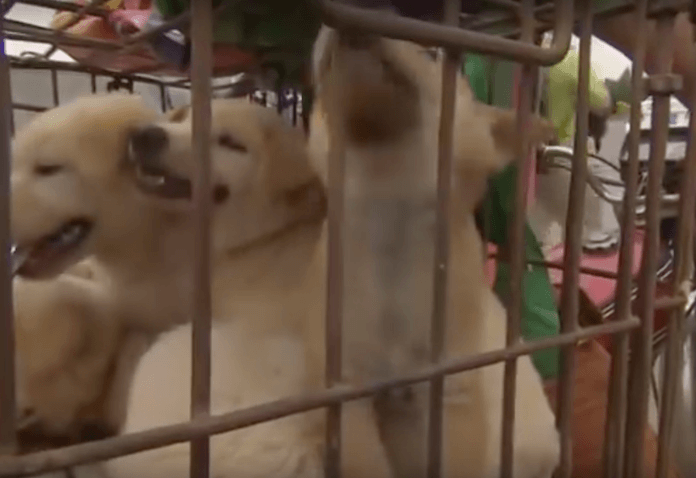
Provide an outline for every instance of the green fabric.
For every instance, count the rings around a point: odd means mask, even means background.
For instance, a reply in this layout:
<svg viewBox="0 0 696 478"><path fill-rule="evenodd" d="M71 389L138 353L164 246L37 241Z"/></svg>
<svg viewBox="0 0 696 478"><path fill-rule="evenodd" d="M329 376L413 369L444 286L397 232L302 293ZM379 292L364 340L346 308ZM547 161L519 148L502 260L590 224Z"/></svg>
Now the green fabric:
<svg viewBox="0 0 696 478"><path fill-rule="evenodd" d="M523 298L522 335L526 341L559 334L559 318L548 274L545 268L540 266L528 266L523 278ZM513 208L515 179L518 168L512 165L491 179L488 192L483 204L485 215L487 239L500 247L506 243L508 227ZM468 78L476 97L485 103L490 97L497 97L490 90L490 77L493 73L491 62L479 55L467 54L463 69ZM558 373L558 348L537 351L531 355L533 362L543 379L554 378ZM499 297L508 297L510 292L510 264L498 261L494 289ZM544 260L543 254L530 227L525 225L525 247L527 260ZM507 89L511 89L512 78L508 76ZM498 82L494 82L494 89Z"/></svg>
<svg viewBox="0 0 696 478"><path fill-rule="evenodd" d="M300 84L305 60L311 57L311 49L321 23L319 14L312 2L301 0L237 0L216 16L213 37L215 42L235 45L259 55L264 65L278 70L284 83ZM154 0L155 6L165 19L173 18L185 12L189 7L190 0ZM213 0L213 7L221 5L221 0Z"/></svg>
<svg viewBox="0 0 696 478"><path fill-rule="evenodd" d="M577 99L579 52L571 50L562 61L549 68L547 88L548 108L549 119L554 125L559 142L565 143L573 138L575 130L575 120ZM604 82L596 74L593 69L590 69L589 88L589 106L591 111L599 112L610 108L610 101L609 92Z"/></svg>

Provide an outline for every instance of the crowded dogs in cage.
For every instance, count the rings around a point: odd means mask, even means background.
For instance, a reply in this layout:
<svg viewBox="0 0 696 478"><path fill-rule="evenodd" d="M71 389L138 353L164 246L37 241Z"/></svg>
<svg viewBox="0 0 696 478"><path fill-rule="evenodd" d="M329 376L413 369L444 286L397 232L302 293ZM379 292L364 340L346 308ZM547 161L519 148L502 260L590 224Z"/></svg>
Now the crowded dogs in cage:
<svg viewBox="0 0 696 478"><path fill-rule="evenodd" d="M342 35L325 28L317 41L314 57L317 100L311 124L309 149L312 171L302 135L269 110L238 100L220 100L212 104L213 248L212 413L223 413L323 386L326 255L325 203L320 179L326 182L330 123L341 130L347 146L343 351L346 381L354 385L390 377L428 364L431 305L441 65L416 44L379 38ZM118 336L154 339L154 343L131 371L142 350L102 347L104 358L74 357L111 363L88 384L113 382L109 370L124 360L119 377L130 386L113 387L127 409L114 422L122 434L187 420L190 412L191 295L193 223L191 180L194 169L190 110L182 109L162 119L146 112L136 97L89 97L43 115L17 137L12 176L12 234L22 263L17 271L26 278L51 278L90 255L102 266L104 290L87 300L108 303L93 314L94 320L105 310ZM454 195L450 216L452 249L447 302L446 359L504 347L505 312L484 279L482 248L472 214L489 176L513 159L518 143L514 113L476 103L463 79L458 80L456 115ZM343 477L423 477L426 457L427 386L423 385L344 405ZM502 409L502 363L447 378L444 415L444 476L477 478L499 474ZM211 439L211 472L216 477L322 477L323 410L218 435ZM548 478L558 463L559 446L554 417L529 358L518 359L514 470L516 478ZM115 459L105 465L110 476L181 477L189 474L189 445L181 444ZM534 143L547 140L551 132L547 124L535 117L531 130ZM43 426L60 421L47 409ZM20 404L32 402L20 393Z"/></svg>

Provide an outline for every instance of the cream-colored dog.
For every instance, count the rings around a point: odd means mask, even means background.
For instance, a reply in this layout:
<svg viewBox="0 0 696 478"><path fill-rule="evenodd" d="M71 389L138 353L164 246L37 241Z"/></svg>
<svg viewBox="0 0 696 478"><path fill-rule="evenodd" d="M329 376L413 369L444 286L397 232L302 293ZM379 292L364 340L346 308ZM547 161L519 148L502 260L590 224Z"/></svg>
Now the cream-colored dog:
<svg viewBox="0 0 696 478"><path fill-rule="evenodd" d="M438 135L441 95L441 63L416 44L323 29L315 46L314 61L317 97L310 130L310 149L315 166L326 181L328 166L329 125L335 126L344 137L346 148L345 206L343 232L344 256L343 358L345 380L356 383L385 378L428 364L430 349L430 318L433 308L433 271ZM507 314L485 281L481 240L474 223L473 212L484 191L488 177L508 164L516 155L519 142L514 113L477 103L463 77L458 77L454 138L454 188L450 213L450 259L444 358L455 358L504 347ZM494 477L499 475L502 409L503 365L497 365L447 378L444 403L444 476L450 478ZM374 477L382 442L397 478L425 476L428 396L425 384L403 395L391 394L344 409L344 455L354 469ZM528 357L518 359L514 470L515 478L550 478L559 460L559 444L553 413L543 392L542 384ZM324 313L325 249L318 254L305 301L314 304L314 322L319 323ZM530 126L533 144L551 137L550 125L534 117ZM323 377L323 369L311 372ZM310 365L323 363L317 358Z"/></svg>
<svg viewBox="0 0 696 478"><path fill-rule="evenodd" d="M111 203L105 195L106 191L127 187L124 164L126 136L130 128L159 116L144 106L137 97L97 95L44 113L17 134L14 144L11 181L12 195L12 232L16 245L20 277L14 279L14 301L17 350L17 381L20 448L26 451L78 442L115 434L125 418L125 396L135 362L146 347L148 338L125 328L109 274L97 259L80 260L96 251L106 259L111 246L104 238L110 225L105 221L96 221L97 216L110 217L113 232L130 224L117 224L124 208L138 210L136 203Z"/></svg>
<svg viewBox="0 0 696 478"><path fill-rule="evenodd" d="M240 100L222 100L213 102L212 130L213 168L216 183L230 190L229 203L218 206L214 224L216 258L213 263L212 404L213 413L225 413L286 396L298 395L307 390L303 317L287 315L285 309L305 272L318 239L325 210L322 185L310 168L301 132L283 121L275 112ZM321 439L315 413L290 417L213 437L211 441L211 471L215 476L248 478L261 477L313 478L322 476ZM188 420L190 414L191 326L186 325L163 335L143 357L134 376L124 433L133 432ZM193 159L190 110L176 112L166 121L152 124L143 130L160 141L143 141L136 136L131 142L132 154L137 164L147 161L162 175L186 180L192 176ZM189 476L189 445L185 443L115 459L106 464L112 478L138 476L157 478ZM171 195L172 207L187 207ZM226 150L235 152L232 158Z"/></svg>
<svg viewBox="0 0 696 478"><path fill-rule="evenodd" d="M83 256L93 255L109 278L107 296L118 305L119 318L128 327L156 333L188 321L190 314L192 224L191 191L192 160L190 111L185 108L160 121L140 113L142 103L133 97L90 97L53 111L51 119L40 118L18 138L13 175L13 234L23 263L18 272L27 277L50 277ZM221 100L213 103L213 134L211 138L215 212L213 260L214 317L233 320L214 327L214 402L223 411L304 390L303 370L301 354L295 362L290 354L303 342L294 339L299 324L284 320L282 304L296 287L314 249L325 210L322 185L308 165L303 136L274 112L241 100ZM143 359L130 396L125 432L188 418L189 378L177 365L189 362L187 326L165 335ZM215 439L213 448L220 451L213 467L225 476L236 476L245 470L258 476L260 464L285 476L313 476L321 470L319 444L295 437L312 423L295 417L259 428L272 428L273 433L250 430ZM117 476L137 474L155 476L188 475L188 447L184 445L113 461L109 470ZM152 371L153 363L159 372L151 380L138 380ZM298 455L298 470L286 461L291 454ZM284 440L283 426L293 430ZM62 127L48 129L54 121ZM230 354L227 344L236 344Z"/></svg>

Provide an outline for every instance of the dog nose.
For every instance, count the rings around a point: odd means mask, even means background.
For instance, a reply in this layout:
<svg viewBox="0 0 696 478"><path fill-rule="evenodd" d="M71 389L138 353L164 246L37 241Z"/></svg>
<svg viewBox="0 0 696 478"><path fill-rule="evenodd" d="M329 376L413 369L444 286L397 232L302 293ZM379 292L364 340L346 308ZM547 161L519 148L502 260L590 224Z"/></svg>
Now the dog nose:
<svg viewBox="0 0 696 478"><path fill-rule="evenodd" d="M167 147L168 141L168 136L164 129L158 126L143 126L132 131L129 140L130 146L134 154L145 158L155 156Z"/></svg>

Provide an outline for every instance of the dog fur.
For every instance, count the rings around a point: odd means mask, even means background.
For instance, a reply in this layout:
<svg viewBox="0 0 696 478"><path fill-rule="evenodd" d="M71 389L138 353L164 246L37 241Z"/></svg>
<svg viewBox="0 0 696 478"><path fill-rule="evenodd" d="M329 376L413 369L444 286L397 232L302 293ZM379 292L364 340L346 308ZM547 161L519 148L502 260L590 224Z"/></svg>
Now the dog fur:
<svg viewBox="0 0 696 478"><path fill-rule="evenodd" d="M143 174L159 169L170 175L189 178L193 175L190 109L174 110L165 120L133 114L139 120L128 123L121 109L137 108L138 101L128 97L90 97L52 114L67 127L61 130L63 149L56 159L67 163L59 168L47 168L57 177L33 176L34 165L47 155L32 145L44 134L49 142L58 140L36 125L18 141L12 193L22 204L13 213L13 233L20 249L32 251L32 245L76 217L88 216L94 224L87 239L68 255L45 263L35 260L22 272L27 276L47 278L84 256L92 255L108 277L108 297L118 304L118 315L124 326L155 334L165 332L152 351L144 356L133 383L124 432L135 431L150 423L163 425L187 414L188 381L183 370L139 380L162 365L169 370L174 362L160 362L160 355L180 357L176 363L189 360L187 326L166 334L167 330L189 320L191 283L192 210L190 197L163 198L149 190ZM263 350L279 340L290 350L299 323L284 320L282 305L300 278L315 245L325 212L323 188L308 164L303 135L272 111L242 100L222 100L213 102L212 169L215 191L227 191L215 199L213 234L213 313L224 322L213 327L214 344L213 353L215 386L228 391L217 395L222 412L268 397L279 398L307 388L285 371L264 388L253 387L252 370L264 370L274 378L273 369L253 367L257 346ZM229 477L245 470L259 477L258 464L263 463L281 473L293 452L299 457L300 476L312 476L318 465L320 444L293 438L300 432L281 423L313 423L295 417L260 428L278 430L277 434L244 431L214 438L214 449L222 448L224 457L215 460L214 468ZM138 461L138 455L109 462L108 470L116 476L131 476L132 469L145 476L171 476L170 471L188 475L188 448L181 455L175 446L143 454L145 461ZM146 125L168 132L166 149L141 154L134 139ZM226 342L238 343L237 336L248 337L247 357L234 351L230 362ZM25 205L40 210L33 215L49 217L42 222L21 214ZM89 211L72 194L94 194ZM84 190L61 187L61 182L84 183ZM103 128L110 115L118 115L107 134ZM161 397L156 411L151 408L151 397ZM288 358L266 357L275 366ZM283 427L296 431L282 441ZM41 201L58 187L50 203ZM239 441L243 437L241 450L231 444ZM301 363L293 374L302 376ZM109 205L120 207L113 213ZM233 326L236 334L226 331ZM138 171L145 161L145 171Z"/></svg>
<svg viewBox="0 0 696 478"><path fill-rule="evenodd" d="M14 281L14 300L17 353L17 374L19 446L24 451L65 445L116 434L125 417L125 397L135 363L148 344L148 337L124 327L123 316L114 298L111 276L100 261L91 257L92 247L108 257L109 244L90 236L82 247L25 269ZM11 182L12 204L12 236L20 250L46 238L67 221L77 217L90 217L98 211L112 220L111 234L120 234L122 227L129 228L118 207L128 209L129 205L109 203L103 191L128 187L120 177L126 135L130 128L158 116L135 97L120 95L95 95L43 113L28 126L18 132L14 143ZM109 232L102 230L97 235L108 236Z"/></svg>
<svg viewBox="0 0 696 478"><path fill-rule="evenodd" d="M418 44L322 29L313 53L317 96L311 124L309 146L314 166L327 181L331 128L345 145L345 208L343 220L344 275L343 332L343 371L345 380L356 383L385 378L429 363L432 298L437 160L441 91L441 61L435 61ZM450 359L505 347L506 312L485 282L481 241L472 214L486 187L487 177L506 166L518 153L519 137L514 112L477 103L462 76L457 81L453 154L454 186L450 211L450 260L444 359ZM345 459L367 476L424 477L426 469L427 388L424 384L401 396L394 394L343 411L346 424L365 419L374 421L345 431L343 443ZM499 475L502 411L503 365L496 365L451 376L446 380L443 429L444 447L443 477L478 478ZM549 478L558 464L559 442L553 413L544 394L540 378L526 355L518 359L514 468L516 478ZM314 322L319 323L324 314L323 298L326 250L319 250L305 300L313 303ZM551 125L534 116L530 125L532 145L551 138ZM375 463L379 460L381 440L394 472L375 473ZM309 364L323 365L318 348ZM323 377L323 367L309 372Z"/></svg>
<svg viewBox="0 0 696 478"><path fill-rule="evenodd" d="M318 104L313 117L310 145L320 177L326 178L329 119L336 121L348 139L347 216L346 254L355 262L346 269L345 349L346 379L353 383L381 378L427 363L432 255L426 231L432 223L439 93L439 70L415 45L379 39L357 53L326 29L317 43ZM297 130L282 128L275 114L228 102L213 104L213 183L227 188L230 197L215 209L213 260L213 411L222 412L321 385L323 380L325 233L317 221L285 233L284 228L308 216L318 217L317 192ZM70 184L85 182L89 187L67 201L53 194L61 209L42 202L43 191L56 192L55 184L24 178L12 186L24 207L38 207L49 221L12 217L15 240L25 248L74 217L76 211L95 220L92 233L73 261L90 252L110 271L113 296L126 299L122 312L127 322L158 333L189 320L190 262L182 252L191 246L191 201L154 198L140 188L125 145L132 123L119 123L118 141L96 145L95 125L113 120L98 101L84 105L98 120L69 117L81 127L61 133L68 137L68 162L77 175ZM448 305L447 358L475 353L504 346L504 310L484 283L480 241L471 214L485 187L487 177L513 159L518 140L514 114L475 103L462 79L458 93L455 163L457 178L451 218L452 264ZM420 476L424 469L425 387L413 387L414 398L389 396L347 404L344 408L344 477ZM502 386L501 364L449 378L445 406L445 476L478 478L498 473ZM213 473L217 476L317 476L323 430L319 411L213 437ZM140 361L131 390L125 432L187 419L189 384L184 373L188 357L189 325L166 333ZM550 409L528 357L519 358L515 467L517 478L547 478L558 461L558 439ZM114 476L183 476L188 473L188 446L168 447L114 460L107 465ZM189 179L193 174L190 116L185 109L156 124L167 132L167 148L156 158L158 167ZM397 259L389 259L378 238L386 249L395 245L395 231L401 219L405 227ZM49 148L37 151L25 140L24 158L44 158ZM536 120L533 141L545 139L546 128ZM288 380L259 380L274 370ZM38 272L50 275L66 264L59 263ZM380 214L369 215L368 205L376 205L381 204ZM97 157L107 166L91 167ZM382 288L396 279L397 289ZM62 195L71 196L65 187L57 184Z"/></svg>

